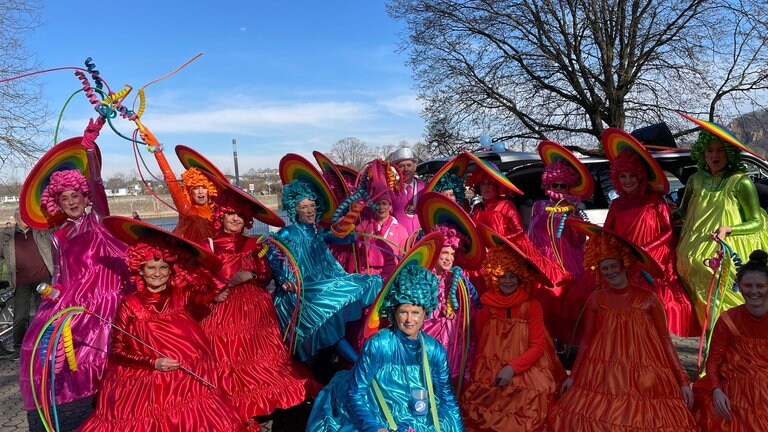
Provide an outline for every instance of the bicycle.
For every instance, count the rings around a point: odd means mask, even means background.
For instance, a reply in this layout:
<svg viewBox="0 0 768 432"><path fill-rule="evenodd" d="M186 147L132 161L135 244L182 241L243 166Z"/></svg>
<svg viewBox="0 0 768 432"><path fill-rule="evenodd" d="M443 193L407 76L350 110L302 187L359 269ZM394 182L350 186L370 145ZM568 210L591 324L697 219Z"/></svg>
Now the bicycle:
<svg viewBox="0 0 768 432"><path fill-rule="evenodd" d="M0 352L12 352L8 349L13 343L13 300L14 292L10 288L10 284L6 281L0 281Z"/></svg>

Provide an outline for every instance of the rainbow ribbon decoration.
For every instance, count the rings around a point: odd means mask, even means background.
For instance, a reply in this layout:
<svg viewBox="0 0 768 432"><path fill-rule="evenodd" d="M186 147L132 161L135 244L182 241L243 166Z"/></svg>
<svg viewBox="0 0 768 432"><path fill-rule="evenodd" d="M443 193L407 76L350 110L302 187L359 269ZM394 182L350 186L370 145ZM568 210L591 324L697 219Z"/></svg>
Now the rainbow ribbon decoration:
<svg viewBox="0 0 768 432"><path fill-rule="evenodd" d="M714 271L708 292L705 322L700 339L697 363L700 372L703 372L703 367L705 360L708 355L710 346L712 333L715 325L724 305L723 299L727 289L726 285L733 266L738 270L742 263L741 259L735 251L724 241L713 235L713 240L719 243L719 248L716 253L715 257L704 260L704 265L708 267ZM735 293L738 291L738 286L735 282L732 287Z"/></svg>
<svg viewBox="0 0 768 432"><path fill-rule="evenodd" d="M291 350L292 353L295 353L298 345L298 341L296 337L296 330L301 321L302 308L304 303L302 284L302 275L296 258L284 243L272 236L266 238L275 248L281 258L285 260L285 264L292 269L291 273L294 275L296 282L296 301L293 312L285 328L283 335L283 340Z"/></svg>

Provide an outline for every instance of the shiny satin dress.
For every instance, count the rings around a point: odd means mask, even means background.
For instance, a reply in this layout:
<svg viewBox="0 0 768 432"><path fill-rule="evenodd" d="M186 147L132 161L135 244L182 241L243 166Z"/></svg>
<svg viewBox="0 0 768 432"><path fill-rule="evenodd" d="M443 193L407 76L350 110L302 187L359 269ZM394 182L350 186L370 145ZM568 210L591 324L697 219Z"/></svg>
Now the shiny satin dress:
<svg viewBox="0 0 768 432"><path fill-rule="evenodd" d="M193 242L197 243L207 238L211 237L216 234L216 229L211 221L213 213L212 202L205 205L198 205L191 202L187 193L183 190L184 186L176 177L163 153L162 149L157 149L154 154L162 173L175 207L179 215L178 222L173 232Z"/></svg>
<svg viewBox="0 0 768 432"><path fill-rule="evenodd" d="M760 208L755 186L746 174L740 173L713 176L705 172L696 172L688 181L684 198L680 208L675 213L685 218L682 232L677 251L677 270L684 283L693 302L694 309L700 325L704 325L710 283L713 272L703 264L703 259L714 258L719 247L718 243L712 240L712 234L721 226L730 226L733 230L724 240L745 262L752 250L768 248L768 229L766 211ZM731 271L728 277L724 301L724 309L743 304L743 298L731 289L735 276L735 266L731 266Z"/></svg>
<svg viewBox="0 0 768 432"><path fill-rule="evenodd" d="M465 346L465 336L463 326L464 318L462 308L455 310L451 309L455 315L451 320L447 317L449 309L449 291L453 282L453 272L447 271L438 274L439 281L437 306L425 320L421 330L436 339L445 349L451 378L454 383L458 383L461 370L461 361ZM469 366L469 359L467 359L467 369ZM468 351L467 356L471 355Z"/></svg>
<svg viewBox="0 0 768 432"><path fill-rule="evenodd" d="M155 369L154 364L159 355L123 333L115 331L108 369L96 402L95 410L78 430L82 432L99 431L169 432L174 431L245 431L246 424L228 398L218 389L211 388L183 370L161 371ZM208 339L188 310L203 300L189 295L191 291L170 287L160 293L138 292L127 297L118 312L114 324L164 353L167 357L176 360L209 382L214 382L215 371L219 366L219 360L212 355Z"/></svg>
<svg viewBox="0 0 768 432"><path fill-rule="evenodd" d="M544 328L541 306L525 292L521 290L505 297L497 289L482 295L483 308L479 310L475 321L478 337L469 383L460 397L460 403L467 431L494 431L498 432L515 431L545 431L550 407L555 401L559 383L565 376L565 371L557 359L551 339ZM499 372L505 365L510 365L516 372L508 385L501 387L494 384Z"/></svg>
<svg viewBox="0 0 768 432"><path fill-rule="evenodd" d="M58 285L60 292L58 300L54 302L43 300L30 324L22 344L19 367L19 385L25 410L34 410L35 406L31 391L29 366L33 347L45 323L57 313L68 307L81 306L108 320L112 320L124 296L134 289L129 281L129 272L125 262L125 245L110 234L101 224L103 217L109 215L105 191L99 175L99 160L89 151L87 155L94 177L87 179L93 200L92 210L75 221L69 220L52 235L54 266L53 283ZM73 372L66 366L56 373L55 380L56 403L60 404L74 401L93 395L98 389L104 373L112 331L110 325L89 314L78 314L71 320L71 327L78 370ZM38 390L41 382L42 365L37 361L33 372L35 386ZM60 345L60 355L64 356L63 347Z"/></svg>
<svg viewBox="0 0 768 432"><path fill-rule="evenodd" d="M213 353L218 363L215 372L215 383L229 396L243 418L268 415L276 409L290 408L316 395L320 388L304 365L292 359L283 341L272 299L266 288L272 277L267 258L258 256L261 246L255 238L220 231L212 241L214 254L222 260L222 267L217 276L228 282L238 271L252 271L256 276L249 281L232 287L225 301L213 304L212 312L201 321L200 325L211 342ZM210 247L210 243L203 242L204 247Z"/></svg>
<svg viewBox="0 0 768 432"><path fill-rule="evenodd" d="M694 413L699 424L704 432L727 431L739 432L758 431L768 431L768 415L764 407L768 407L768 313L760 318L753 317L743 305L722 313L713 332L706 368L706 375L694 384L695 402ZM720 388L730 400L732 420L726 421L719 416L714 409L712 391L716 387Z"/></svg>
<svg viewBox="0 0 768 432"><path fill-rule="evenodd" d="M643 248L658 263L664 274L664 278L659 278L651 287L660 299L664 307L669 331L680 336L700 336L700 329L696 320L690 299L676 272L674 251L675 243L671 223L671 213L663 195L654 191L643 194L624 194L613 200L610 206L604 227Z"/></svg>
<svg viewBox="0 0 768 432"><path fill-rule="evenodd" d="M320 393L316 399L307 424L307 432L376 432L380 429L388 429L388 424L370 383L375 379L398 427L398 431L408 431L409 427L418 432L436 432L431 413L424 416L414 415L411 409L412 402L411 391L416 388L427 389L421 349L426 349L430 373L432 379L441 432L465 431L451 384L444 349L437 341L427 335L411 340L397 329L387 328L381 330L367 341L361 354L351 371L342 371L336 374L333 379Z"/></svg>
<svg viewBox="0 0 768 432"><path fill-rule="evenodd" d="M605 289L595 292L587 302L585 339L581 346L571 376L575 379L572 385L550 411L549 426L552 431L580 431L580 432L629 430L634 431L697 431L695 421L683 401L680 387L689 384L689 379L681 364L667 331L662 304L657 296L645 288L630 285L623 290Z"/></svg>
<svg viewBox="0 0 768 432"><path fill-rule="evenodd" d="M292 334L296 348L295 355L303 361L313 358L318 350L331 346L345 336L347 323L360 320L363 308L373 303L382 286L382 278L378 275L348 274L331 253L326 242L339 241L328 230L317 228L316 225L299 222L281 229L275 237L284 244L296 260L302 279L302 287L299 322ZM279 322L283 333L289 324L297 302L297 293L283 291L282 284L287 280L296 281L289 261L271 249L269 261L276 280L276 288L273 294L273 299ZM350 236L344 241L352 241L354 236Z"/></svg>

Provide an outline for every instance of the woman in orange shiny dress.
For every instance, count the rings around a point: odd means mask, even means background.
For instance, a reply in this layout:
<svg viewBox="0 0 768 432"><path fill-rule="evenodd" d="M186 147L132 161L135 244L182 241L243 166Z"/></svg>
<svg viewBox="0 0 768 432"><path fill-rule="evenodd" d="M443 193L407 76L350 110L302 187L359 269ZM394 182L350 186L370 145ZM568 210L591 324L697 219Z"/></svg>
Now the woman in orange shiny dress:
<svg viewBox="0 0 768 432"><path fill-rule="evenodd" d="M259 244L258 239L244 235L242 230L251 228L254 219L269 211L256 200L227 185L221 185L217 199L213 223L220 229L214 238L202 241L203 245L210 250L223 262L217 276L228 282L223 301L214 306L210 314L202 320L201 326L211 341L213 351L219 362L215 379L217 385L229 395L243 418L270 415L274 410L293 407L316 395L321 388L303 365L293 360L283 342L272 298L266 287L273 277L266 256L266 244ZM265 224L281 220L274 214L272 219L264 219Z"/></svg>
<svg viewBox="0 0 768 432"><path fill-rule="evenodd" d="M601 277L606 281L608 288L596 291L588 300L585 312L585 335L570 376L562 385L562 396L550 413L549 424L552 431L696 431L697 427L689 409L693 404L693 396L688 377L681 364L668 333L663 307L658 297L649 290L632 285L628 278L628 270L637 263L636 249L604 230L597 234L592 234L586 245L585 267L597 266Z"/></svg>
<svg viewBox="0 0 768 432"><path fill-rule="evenodd" d="M541 431L545 429L550 406L554 403L560 381L565 378L565 371L556 356L552 342L544 325L541 305L527 293L532 281L550 283L540 271L531 265L521 252L512 244L497 240L498 244L490 249L482 269L489 289L481 298L483 306L477 313L474 324L477 330L478 338L468 386L461 396L460 403L466 429L471 432L510 431Z"/></svg>
<svg viewBox="0 0 768 432"><path fill-rule="evenodd" d="M749 262L741 267L736 276L745 304L728 310L721 314L715 326L706 365L706 375L694 384L694 392L696 396L695 417L704 432L726 431L740 432L768 431L768 353L768 265L768 254L761 250L755 250L750 256Z"/></svg>

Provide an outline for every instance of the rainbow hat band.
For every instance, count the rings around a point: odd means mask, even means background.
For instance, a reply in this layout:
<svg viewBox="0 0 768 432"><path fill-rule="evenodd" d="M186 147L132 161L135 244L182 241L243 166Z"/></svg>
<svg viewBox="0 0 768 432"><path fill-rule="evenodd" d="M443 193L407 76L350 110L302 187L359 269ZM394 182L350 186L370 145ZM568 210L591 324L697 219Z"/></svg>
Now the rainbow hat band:
<svg viewBox="0 0 768 432"><path fill-rule="evenodd" d="M527 255L514 244L485 225L480 225L478 229L485 245L489 246L494 245L499 245L505 247L522 260L527 263L536 282L538 282L545 286L551 287L553 285L551 281L546 275L545 271L537 266L534 262L529 259Z"/></svg>
<svg viewBox="0 0 768 432"><path fill-rule="evenodd" d="M703 129L713 134L725 142L734 146L741 150L751 154L761 159L765 158L754 151L754 150L745 145L726 128L718 123L701 120L683 113L681 112L677 112L683 117L699 126Z"/></svg>
<svg viewBox="0 0 768 432"><path fill-rule="evenodd" d="M480 268L485 256L485 250L483 242L476 226L467 213L459 205L449 198L437 192L425 192L417 202L416 210L422 229L429 234L436 225L447 225L454 228L469 239L463 246L464 254L457 254L458 265L471 270Z"/></svg>
<svg viewBox="0 0 768 432"><path fill-rule="evenodd" d="M81 172L86 178L90 177L85 148L81 143L83 137L73 137L59 143L47 151L35 165L25 180L20 193L20 216L30 227L40 230L46 230L59 225L66 220L66 214L60 213L55 216L49 214L47 210L41 204L42 193L49 184L51 175L55 172L75 169ZM101 161L101 156L97 146L98 157Z"/></svg>
<svg viewBox="0 0 768 432"><path fill-rule="evenodd" d="M227 180L220 179L211 173L203 171L203 174L221 191L228 190L235 194L242 202L251 207L255 218L260 221L271 226L280 227L285 227L285 221L273 211L267 207L255 198L232 184Z"/></svg>
<svg viewBox="0 0 768 432"><path fill-rule="evenodd" d="M439 257L443 242L443 233L435 232L437 233L429 233L413 246L400 262L376 298L365 321L365 326L363 330L363 337L366 339L376 333L381 327L381 322L380 309L397 276L406 266L417 265L431 270L436 264Z"/></svg>
<svg viewBox="0 0 768 432"><path fill-rule="evenodd" d="M578 174L578 180L570 192L584 200L588 199L593 195L595 185L592 175L584 164L571 152L560 144L553 141L542 141L538 147L538 152L545 166L549 165L559 160L563 160L575 170Z"/></svg>
<svg viewBox="0 0 768 432"><path fill-rule="evenodd" d="M350 193L349 188L345 179L338 167L328 156L318 151L313 151L313 155L323 174L333 176L341 186L343 191L343 197L336 197L339 202L351 194Z"/></svg>
<svg viewBox="0 0 768 432"><path fill-rule="evenodd" d="M655 278L659 279L664 278L663 272L657 263L645 250L619 235L602 227L581 220L577 220L573 218L568 218L565 223L570 227L590 237L601 234L609 234L622 242L631 249L633 253L636 257L641 268L649 273Z"/></svg>
<svg viewBox="0 0 768 432"><path fill-rule="evenodd" d="M601 139L604 152L607 158L611 161L617 157L621 151L627 149L637 154L647 167L648 175L648 182L652 190L666 194L670 187L669 182L664 172L658 163L641 143L630 134L618 128L607 128L603 133Z"/></svg>
<svg viewBox="0 0 768 432"><path fill-rule="evenodd" d="M456 174L459 178L463 178L467 171L470 159L466 156L458 155L449 161L442 167L437 172L430 180L424 190L427 191L434 191L436 186L442 177L449 173Z"/></svg>
<svg viewBox="0 0 768 432"><path fill-rule="evenodd" d="M199 153L191 148L183 145L176 145L175 150L177 156L185 169L197 168L205 172L211 173L220 178L228 181L225 175L211 162Z"/></svg>
<svg viewBox="0 0 768 432"><path fill-rule="evenodd" d="M324 213L320 215L319 221L324 224L330 226L333 222L333 215L338 205L336 198L318 170L305 158L297 154L288 153L280 160L279 167L279 171L282 183L286 185L294 180L300 180L306 182L313 188L320 198L324 200L327 204Z"/></svg>
<svg viewBox="0 0 768 432"><path fill-rule="evenodd" d="M222 262L211 252L206 250L201 246L187 240L173 233L167 231L143 221L121 216L108 216L104 218L103 225L114 237L129 245L134 245L140 243L142 238L146 238L149 235L159 234L165 237L172 244L181 246L185 248L191 253L193 257L207 268L212 270L220 268Z"/></svg>
<svg viewBox="0 0 768 432"><path fill-rule="evenodd" d="M461 165L469 166L470 162L475 164L475 170L480 169L495 180L500 185L508 190L518 194L523 195L524 193L518 188L494 165L490 162L484 160L465 150L455 158L452 162L459 165L458 169L464 169L466 173L466 168L462 168ZM470 187L475 185L467 183Z"/></svg>

